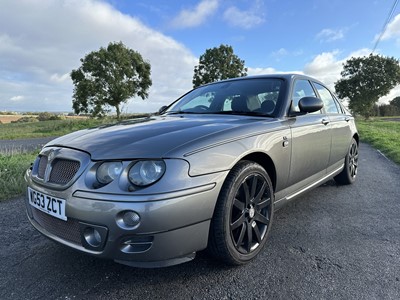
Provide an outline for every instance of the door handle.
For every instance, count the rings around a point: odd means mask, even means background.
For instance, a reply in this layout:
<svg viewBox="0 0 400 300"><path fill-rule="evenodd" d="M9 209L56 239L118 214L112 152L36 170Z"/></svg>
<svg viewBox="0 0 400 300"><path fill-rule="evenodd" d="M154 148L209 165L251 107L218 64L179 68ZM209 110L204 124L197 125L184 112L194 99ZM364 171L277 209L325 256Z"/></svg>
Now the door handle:
<svg viewBox="0 0 400 300"><path fill-rule="evenodd" d="M322 119L321 123L322 121L322 124L326 125L330 123L331 122L327 119Z"/></svg>

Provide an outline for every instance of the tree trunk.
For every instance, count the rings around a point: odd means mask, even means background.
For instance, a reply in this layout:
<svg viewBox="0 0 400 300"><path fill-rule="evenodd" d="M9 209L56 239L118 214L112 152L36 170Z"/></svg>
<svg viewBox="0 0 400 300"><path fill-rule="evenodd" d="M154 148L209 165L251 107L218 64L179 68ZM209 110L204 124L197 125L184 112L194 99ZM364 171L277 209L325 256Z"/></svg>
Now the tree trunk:
<svg viewBox="0 0 400 300"><path fill-rule="evenodd" d="M117 118L119 121L120 117L120 108L118 104L114 107L116 107Z"/></svg>

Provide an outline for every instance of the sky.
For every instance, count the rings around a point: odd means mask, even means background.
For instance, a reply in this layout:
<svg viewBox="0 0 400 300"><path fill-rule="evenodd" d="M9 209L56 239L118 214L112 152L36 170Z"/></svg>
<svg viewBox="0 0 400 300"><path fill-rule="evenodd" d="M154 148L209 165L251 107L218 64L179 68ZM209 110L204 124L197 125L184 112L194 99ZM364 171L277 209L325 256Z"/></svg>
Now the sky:
<svg viewBox="0 0 400 300"><path fill-rule="evenodd" d="M351 57L363 56L371 54L379 35L383 34L374 53L399 58L400 48L400 4L395 10L385 31L383 26L395 1L389 0L309 0L305 1L291 0L187 0L183 1L167 0L0 0L0 111L30 111L71 112L73 87L69 72L80 67L80 59L90 52L106 46L111 42L122 42L128 47L140 53L144 59L150 62L152 82L148 99L132 98L122 108L123 113L152 112L173 101L192 88L193 70L204 50L225 44L233 47L235 53L244 61L250 75L292 72L307 74L321 80L332 89L339 78L343 63ZM400 95L400 85L380 100L382 104Z"/></svg>

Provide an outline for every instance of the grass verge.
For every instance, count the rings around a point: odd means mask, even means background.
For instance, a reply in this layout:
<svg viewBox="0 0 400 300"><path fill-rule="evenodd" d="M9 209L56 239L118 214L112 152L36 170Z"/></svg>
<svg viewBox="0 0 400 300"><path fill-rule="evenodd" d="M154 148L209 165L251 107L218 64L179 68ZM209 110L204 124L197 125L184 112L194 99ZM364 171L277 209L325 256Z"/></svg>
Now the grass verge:
<svg viewBox="0 0 400 300"><path fill-rule="evenodd" d="M357 120L357 127L360 134L361 140L370 144L375 148L381 151L388 157L400 165L400 122L394 121L389 121L382 118L381 119L377 119L366 121Z"/></svg>
<svg viewBox="0 0 400 300"><path fill-rule="evenodd" d="M0 140L4 139L9 140L29 138L34 138L54 136L59 136L75 131L83 129L97 126L103 124L115 122L117 121L114 119L104 118L106 119L95 119L73 120L65 120L45 121L29 123L16 123L0 124Z"/></svg>
<svg viewBox="0 0 400 300"><path fill-rule="evenodd" d="M0 154L0 201L3 200L22 195L25 191L24 174L26 170L35 159L38 153L37 152L33 153L20 153Z"/></svg>

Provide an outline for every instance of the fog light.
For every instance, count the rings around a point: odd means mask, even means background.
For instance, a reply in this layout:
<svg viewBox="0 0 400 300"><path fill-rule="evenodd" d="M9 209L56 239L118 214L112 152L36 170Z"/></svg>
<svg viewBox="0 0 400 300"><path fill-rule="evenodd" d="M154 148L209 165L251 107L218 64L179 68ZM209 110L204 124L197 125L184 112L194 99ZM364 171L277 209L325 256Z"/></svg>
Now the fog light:
<svg viewBox="0 0 400 300"><path fill-rule="evenodd" d="M99 247L102 243L102 239L100 233L95 229L91 227L87 227L84 231L84 237L86 241L90 246L95 247Z"/></svg>
<svg viewBox="0 0 400 300"><path fill-rule="evenodd" d="M140 216L136 212L127 210L129 211L123 211L118 214L116 220L118 226L124 229L132 229L138 226L140 222Z"/></svg>

